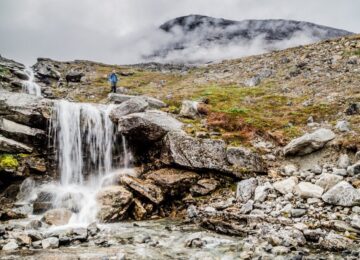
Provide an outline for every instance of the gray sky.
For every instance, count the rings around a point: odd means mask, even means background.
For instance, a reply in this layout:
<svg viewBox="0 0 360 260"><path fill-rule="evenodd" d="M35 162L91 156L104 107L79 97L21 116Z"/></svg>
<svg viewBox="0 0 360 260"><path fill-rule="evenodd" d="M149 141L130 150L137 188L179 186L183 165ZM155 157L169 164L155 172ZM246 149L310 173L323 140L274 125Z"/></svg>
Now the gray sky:
<svg viewBox="0 0 360 260"><path fill-rule="evenodd" d="M0 0L0 55L20 61L29 65L35 62L36 57L48 57L60 60L87 59L111 63L124 64L136 61L138 49L146 48L147 37L151 30L168 20L179 16L191 14L200 14L237 20L250 19L265 19L272 18L302 20L356 32L360 32L360 17L357 13L360 9L360 0Z"/></svg>

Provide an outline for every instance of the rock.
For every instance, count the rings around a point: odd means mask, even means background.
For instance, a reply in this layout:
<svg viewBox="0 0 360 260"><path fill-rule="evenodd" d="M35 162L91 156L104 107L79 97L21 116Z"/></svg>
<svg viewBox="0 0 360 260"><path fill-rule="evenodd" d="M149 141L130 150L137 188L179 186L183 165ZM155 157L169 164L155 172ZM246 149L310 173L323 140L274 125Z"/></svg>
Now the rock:
<svg viewBox="0 0 360 260"><path fill-rule="evenodd" d="M38 231L32 230L30 230L25 233L30 237L32 242L34 241L38 241L43 239L43 238L42 234Z"/></svg>
<svg viewBox="0 0 360 260"><path fill-rule="evenodd" d="M304 155L309 154L324 147L326 143L330 141L336 137L336 136L331 130L322 128L310 134L306 134L301 137L298 138L291 141L284 149L284 155Z"/></svg>
<svg viewBox="0 0 360 260"><path fill-rule="evenodd" d="M281 194L285 195L293 192L295 187L298 183L298 178L296 177L291 177L289 178L284 180L278 181L273 184L274 189L281 193Z"/></svg>
<svg viewBox="0 0 360 260"><path fill-rule="evenodd" d="M71 231L71 240L73 240L86 241L88 237L88 232L87 228L83 228L79 227L80 228L73 228Z"/></svg>
<svg viewBox="0 0 360 260"><path fill-rule="evenodd" d="M162 162L168 165L173 164L191 169L204 170L230 171L228 170L226 158L225 142L221 140L201 139L197 139L180 132L169 132L166 136L164 140L163 151L162 149L161 158Z"/></svg>
<svg viewBox="0 0 360 260"><path fill-rule="evenodd" d="M319 165L317 164L313 166L310 170L311 172L317 174L321 174L322 172L322 167Z"/></svg>
<svg viewBox="0 0 360 260"><path fill-rule="evenodd" d="M349 123L345 120L342 120L338 121L335 127L335 128L341 132L346 132L350 131L350 127Z"/></svg>
<svg viewBox="0 0 360 260"><path fill-rule="evenodd" d="M121 117L118 122L118 128L119 132L136 140L139 140L143 142L152 142L157 141L164 137L169 131L181 132L182 123L177 120L168 114L160 111L153 110L149 110L142 113L136 113Z"/></svg>
<svg viewBox="0 0 360 260"><path fill-rule="evenodd" d="M255 76L249 79L244 82L245 86L250 87L254 87L260 84L261 82L261 78L259 76Z"/></svg>
<svg viewBox="0 0 360 260"><path fill-rule="evenodd" d="M238 213L242 214L246 214L250 213L253 209L254 201L252 200L248 200L245 204L244 203L240 209L240 212Z"/></svg>
<svg viewBox="0 0 360 260"><path fill-rule="evenodd" d="M318 180L317 180L315 184L323 188L325 192L329 190L331 188L338 183L344 179L342 178L344 177L333 174L324 173L320 175Z"/></svg>
<svg viewBox="0 0 360 260"><path fill-rule="evenodd" d="M110 117L112 121L117 122L124 116L135 113L143 112L147 109L149 105L144 99L137 97L126 100L119 105L112 109L110 113Z"/></svg>
<svg viewBox="0 0 360 260"><path fill-rule="evenodd" d="M290 211L291 217L296 218L302 217L302 216L306 214L306 210L304 209L291 209Z"/></svg>
<svg viewBox="0 0 360 260"><path fill-rule="evenodd" d="M30 230L37 230L41 228L43 226L41 221L37 220L32 220L26 225L25 229Z"/></svg>
<svg viewBox="0 0 360 260"><path fill-rule="evenodd" d="M350 206L355 206L360 205L360 191L354 188L353 187L352 185L345 181L340 182L334 186L323 195L322 198L326 203L334 205L352 207Z"/></svg>
<svg viewBox="0 0 360 260"><path fill-rule="evenodd" d="M321 238L325 236L325 234L327 233L320 229L307 229L303 230L304 235L307 241L318 243L320 239Z"/></svg>
<svg viewBox="0 0 360 260"><path fill-rule="evenodd" d="M15 240L11 240L11 241L4 245L2 248L3 251L9 251L16 250L20 247L19 246L16 242Z"/></svg>
<svg viewBox="0 0 360 260"><path fill-rule="evenodd" d="M147 215L147 211L146 210L142 204L140 200L136 199L134 199L134 206L133 215L135 219L135 220L139 221L145 219L146 215Z"/></svg>
<svg viewBox="0 0 360 260"><path fill-rule="evenodd" d="M348 155L346 154L341 154L339 158L338 163L337 163L339 168L343 169L347 169L348 166L350 166L350 160Z"/></svg>
<svg viewBox="0 0 360 260"><path fill-rule="evenodd" d="M22 80L29 80L29 76L24 72L16 69L11 70L11 72L17 77Z"/></svg>
<svg viewBox="0 0 360 260"><path fill-rule="evenodd" d="M184 100L182 103L181 109L179 115L183 117L194 119L200 116L198 110L198 106L199 102L194 101Z"/></svg>
<svg viewBox="0 0 360 260"><path fill-rule="evenodd" d="M56 196L56 194L48 191L40 191L37 195L37 197L34 202L33 205L33 213L36 214L41 214L50 209L53 207L53 201Z"/></svg>
<svg viewBox="0 0 360 260"><path fill-rule="evenodd" d="M245 148L239 147L228 147L226 151L227 160L232 166L240 171L245 172L262 173L266 173L267 171L267 167L265 163L262 158L258 154L254 153L249 150Z"/></svg>
<svg viewBox="0 0 360 260"><path fill-rule="evenodd" d="M289 247L293 246L295 247L305 245L306 241L306 240L302 232L296 229L292 228L285 228L277 231L273 230L269 230L268 234L266 234L266 237L269 243L274 246L284 246Z"/></svg>
<svg viewBox="0 0 360 260"><path fill-rule="evenodd" d="M334 168L332 171L332 172L334 175L343 176L343 177L347 176L348 173L346 169L340 169Z"/></svg>
<svg viewBox="0 0 360 260"><path fill-rule="evenodd" d="M61 74L55 69L53 64L51 64L51 60L48 59L38 58L37 62L33 67L37 77L44 79L51 79L58 80L61 78Z"/></svg>
<svg viewBox="0 0 360 260"><path fill-rule="evenodd" d="M31 245L32 241L31 237L26 234L22 232L21 233L19 232L9 232L10 237L14 239L16 239L16 240L19 244L20 245Z"/></svg>
<svg viewBox="0 0 360 260"><path fill-rule="evenodd" d="M34 149L22 143L12 140L0 135L0 152L7 153L15 154L24 153L32 153L33 150Z"/></svg>
<svg viewBox="0 0 360 260"><path fill-rule="evenodd" d="M354 115L359 113L360 109L360 103L353 103L349 104L349 105L345 112L347 116L348 115Z"/></svg>
<svg viewBox="0 0 360 260"><path fill-rule="evenodd" d="M35 188L36 183L32 177L28 177L22 182L19 188L19 191L16 196L16 199L20 201L27 199L29 199L29 195L30 197Z"/></svg>
<svg viewBox="0 0 360 260"><path fill-rule="evenodd" d="M192 205L190 205L187 209L187 216L191 219L196 218L198 216L198 212L196 206Z"/></svg>
<svg viewBox="0 0 360 260"><path fill-rule="evenodd" d="M237 184L236 199L241 202L245 203L252 198L253 195L258 184L257 180L255 178L252 178L248 179L241 181Z"/></svg>
<svg viewBox="0 0 360 260"><path fill-rule="evenodd" d="M351 219L351 224L350 222L351 227L356 228L354 229L359 229L360 231L360 216L358 215L353 215Z"/></svg>
<svg viewBox="0 0 360 260"><path fill-rule="evenodd" d="M167 106L165 103L160 100L151 97L143 96L134 96L130 95L120 94L111 93L110 95L109 93L108 100L111 102L116 104L120 104L130 99L135 98L140 98L142 99L150 105L148 106L154 109L158 109L163 108Z"/></svg>
<svg viewBox="0 0 360 260"><path fill-rule="evenodd" d="M321 187L308 182L300 182L295 188L295 193L299 195L302 198L321 198L322 195L324 191L325 190Z"/></svg>
<svg viewBox="0 0 360 260"><path fill-rule="evenodd" d="M267 181L264 185L256 187L254 195L254 201L263 202L265 201L268 195L269 191L273 189L272 185L268 182Z"/></svg>
<svg viewBox="0 0 360 260"><path fill-rule="evenodd" d="M101 189L98 193L96 197L99 204L99 208L98 215L99 220L106 223L115 222L124 218L127 210L133 201L133 197L132 193L122 186L109 186Z"/></svg>
<svg viewBox="0 0 360 260"><path fill-rule="evenodd" d="M352 165L347 168L347 173L351 176L357 175L360 174L360 161L356 162L356 163Z"/></svg>
<svg viewBox="0 0 360 260"><path fill-rule="evenodd" d="M128 186L131 189L135 191L135 192L148 199L152 202L156 204L160 204L164 199L163 194L161 189L148 180L142 180L135 177L125 175L121 177L120 182L124 185Z"/></svg>
<svg viewBox="0 0 360 260"><path fill-rule="evenodd" d="M100 230L97 225L96 222L94 222L87 226L87 230L89 235L91 236L95 236Z"/></svg>
<svg viewBox="0 0 360 260"><path fill-rule="evenodd" d="M183 193L184 192L188 191L191 186L199 179L199 175L197 173L189 171L170 168L166 168L155 171L148 173L145 178L151 180L157 185L162 187L165 193L169 193L172 197Z"/></svg>
<svg viewBox="0 0 360 260"><path fill-rule="evenodd" d="M320 246L327 250L334 251L340 251L348 249L353 242L349 239L340 235L330 232L320 243Z"/></svg>
<svg viewBox="0 0 360 260"><path fill-rule="evenodd" d="M190 191L193 196L203 196L207 195L216 190L219 185L219 183L217 180L211 179L201 179L194 185L190 188Z"/></svg>
<svg viewBox="0 0 360 260"><path fill-rule="evenodd" d="M68 72L65 76L66 81L69 82L74 82L76 83L81 82L81 79L84 75L85 77L85 74L81 72L75 71L72 71Z"/></svg>
<svg viewBox="0 0 360 260"><path fill-rule="evenodd" d="M287 176L293 176L298 170L297 166L293 164L289 164L287 165L286 165L282 167L281 166L281 171L282 175Z"/></svg>
<svg viewBox="0 0 360 260"><path fill-rule="evenodd" d="M66 225L69 221L72 215L72 212L68 210L63 208L58 208L60 209L53 209L46 212L43 217L43 220L46 224L51 225L59 226L62 225Z"/></svg>
<svg viewBox="0 0 360 260"><path fill-rule="evenodd" d="M355 213L360 214L360 207L359 206L355 206L352 208L352 212Z"/></svg>
<svg viewBox="0 0 360 260"><path fill-rule="evenodd" d="M59 239L55 237L51 237L47 238L43 240L42 239L41 245L42 243L42 248L45 249L55 249L59 247Z"/></svg>

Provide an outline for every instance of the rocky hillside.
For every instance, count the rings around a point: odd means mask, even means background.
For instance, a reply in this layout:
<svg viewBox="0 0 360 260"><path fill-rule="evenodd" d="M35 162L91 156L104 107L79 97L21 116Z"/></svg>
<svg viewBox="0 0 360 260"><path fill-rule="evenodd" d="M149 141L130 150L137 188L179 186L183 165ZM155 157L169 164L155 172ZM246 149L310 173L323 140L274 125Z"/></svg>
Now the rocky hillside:
<svg viewBox="0 0 360 260"><path fill-rule="evenodd" d="M238 54L232 54L244 56L241 52L239 47L249 48L250 52L254 53L256 48L259 52L268 50L281 49L302 44L349 35L353 33L347 31L319 25L307 22L288 20L250 20L236 21L216 18L198 15L188 15L190 16L179 17L169 21L159 27L167 36L171 36L171 40L166 40L147 58L177 59L181 59L182 55L191 53L195 56L201 49L206 50L208 54L210 49L217 49L224 52L234 50L237 45L239 50ZM210 60L204 54L202 58L198 57L200 61ZM226 53L219 53L220 57Z"/></svg>

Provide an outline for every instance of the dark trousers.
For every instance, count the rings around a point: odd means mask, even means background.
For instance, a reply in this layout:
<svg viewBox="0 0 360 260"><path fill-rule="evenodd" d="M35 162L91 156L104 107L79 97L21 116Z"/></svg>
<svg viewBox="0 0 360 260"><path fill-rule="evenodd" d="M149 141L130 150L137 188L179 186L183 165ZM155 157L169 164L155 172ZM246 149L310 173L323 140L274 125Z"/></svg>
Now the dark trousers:
<svg viewBox="0 0 360 260"><path fill-rule="evenodd" d="M112 82L111 85L111 92L116 93L116 82Z"/></svg>

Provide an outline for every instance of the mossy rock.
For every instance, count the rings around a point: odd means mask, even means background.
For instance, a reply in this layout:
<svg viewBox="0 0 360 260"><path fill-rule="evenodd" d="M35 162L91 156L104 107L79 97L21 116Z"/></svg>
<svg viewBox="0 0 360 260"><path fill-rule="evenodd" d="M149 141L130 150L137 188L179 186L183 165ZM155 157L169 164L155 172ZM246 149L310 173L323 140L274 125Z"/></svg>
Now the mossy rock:
<svg viewBox="0 0 360 260"><path fill-rule="evenodd" d="M19 165L19 163L15 156L8 154L3 154L5 155L0 155L0 169L17 169Z"/></svg>

